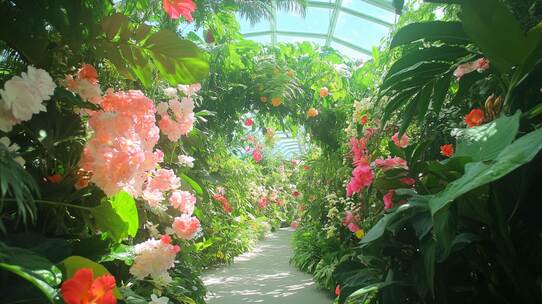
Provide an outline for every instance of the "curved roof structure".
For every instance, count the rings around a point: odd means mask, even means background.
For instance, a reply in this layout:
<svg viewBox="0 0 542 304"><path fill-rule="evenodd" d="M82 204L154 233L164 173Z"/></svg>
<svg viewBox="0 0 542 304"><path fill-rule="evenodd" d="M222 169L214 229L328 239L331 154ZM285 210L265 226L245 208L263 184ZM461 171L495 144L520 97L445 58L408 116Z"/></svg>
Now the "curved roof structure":
<svg viewBox="0 0 542 304"><path fill-rule="evenodd" d="M296 42L307 41L322 45L333 47L348 57L366 59L371 57L371 47L378 47L382 38L387 35L397 18L392 5L392 0L309 0L305 17L282 11L276 11L271 20L263 20L254 25L243 19L238 17L241 27L241 31L246 38L262 43L271 44L282 42Z"/></svg>

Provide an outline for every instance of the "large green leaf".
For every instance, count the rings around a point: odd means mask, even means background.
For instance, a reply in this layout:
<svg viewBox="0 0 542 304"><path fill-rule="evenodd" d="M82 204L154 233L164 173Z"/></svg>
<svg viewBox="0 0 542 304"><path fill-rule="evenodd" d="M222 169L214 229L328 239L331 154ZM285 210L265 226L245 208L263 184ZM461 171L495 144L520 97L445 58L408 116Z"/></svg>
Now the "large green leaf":
<svg viewBox="0 0 542 304"><path fill-rule="evenodd" d="M149 52L162 76L172 84L176 84L180 83L187 84L195 83L200 81L208 75L209 71L209 66L205 54L193 43L187 40L180 39L176 33L165 29L152 34L145 42L144 46Z"/></svg>
<svg viewBox="0 0 542 304"><path fill-rule="evenodd" d="M90 210L95 220L97 228L107 233L113 240L118 242L129 236L135 237L139 227L138 213L135 200L126 192L121 191L118 194L111 198L102 200L100 205Z"/></svg>
<svg viewBox="0 0 542 304"><path fill-rule="evenodd" d="M392 40L390 47L393 48L402 45L408 44L418 40L429 41L441 41L450 44L468 44L470 40L464 31L461 22L456 22L432 21L433 22L413 23L405 26L399 30Z"/></svg>
<svg viewBox="0 0 542 304"><path fill-rule="evenodd" d="M457 146L455 156L460 156L471 157L475 161L479 161L492 160L505 148L512 143L516 136L519 126L519 120L522 113L518 111L514 116L503 116L495 121L472 128L463 129L456 131L457 141Z"/></svg>
<svg viewBox="0 0 542 304"><path fill-rule="evenodd" d="M206 56L195 44L190 41L181 39L175 32L165 29L153 32L151 27L144 24L136 25L130 23L128 17L121 14L117 14L104 18L100 26L104 34L94 42L96 53L100 56L109 60L123 77L132 80L138 79L146 87L152 86L156 72L173 86L180 83L187 84L199 82L208 75L209 67Z"/></svg>
<svg viewBox="0 0 542 304"><path fill-rule="evenodd" d="M463 0L460 17L463 22L465 31L469 36L489 59L496 66L503 72L508 72L511 67L521 65L526 59L529 54L539 45L542 40L542 33L540 29L534 27L527 35L523 32L518 21L515 18L512 12L500 0L479 0L475 1L467 0Z"/></svg>
<svg viewBox="0 0 542 304"><path fill-rule="evenodd" d="M433 215L452 203L455 199L464 194L483 185L490 183L502 177L533 159L542 148L542 128L531 132L518 139L501 151L490 163L482 162L475 162L467 163L465 167L465 172L463 176L451 183L442 191L430 198L429 203L430 208Z"/></svg>
<svg viewBox="0 0 542 304"><path fill-rule="evenodd" d="M7 246L0 242L0 269L8 271L24 279L39 289L46 299L51 303L55 303L55 297L57 297L56 287L59 285L62 280L62 275L59 269L48 260L32 251L20 248Z"/></svg>

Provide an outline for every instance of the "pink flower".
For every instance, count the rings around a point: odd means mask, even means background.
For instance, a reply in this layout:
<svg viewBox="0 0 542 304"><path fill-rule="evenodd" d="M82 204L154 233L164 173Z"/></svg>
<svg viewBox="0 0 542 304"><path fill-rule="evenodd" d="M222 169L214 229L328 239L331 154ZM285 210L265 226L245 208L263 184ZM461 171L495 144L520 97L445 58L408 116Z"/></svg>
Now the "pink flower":
<svg viewBox="0 0 542 304"><path fill-rule="evenodd" d="M250 134L247 136L247 140L251 142L254 142L255 140L254 136Z"/></svg>
<svg viewBox="0 0 542 304"><path fill-rule="evenodd" d="M175 217L172 227L173 230L178 237L186 240L190 240L197 234L201 227L200 221L196 217L192 217L186 214L184 214L179 217Z"/></svg>
<svg viewBox="0 0 542 304"><path fill-rule="evenodd" d="M167 271L174 266L175 258L176 254L180 251L180 247L178 246L171 245L171 238L168 236L163 236L160 240L154 239L150 239L134 246L135 257L132 265L129 271L132 275L141 280L150 275L154 280L161 280L169 283L172 280Z"/></svg>
<svg viewBox="0 0 542 304"><path fill-rule="evenodd" d="M81 68L79 69L78 74L78 78L80 79L84 79L95 85L96 84L98 83L98 75L97 71L92 65L88 64L83 64Z"/></svg>
<svg viewBox="0 0 542 304"><path fill-rule="evenodd" d="M249 127L253 126L254 122L253 119L249 118L247 119L246 119L244 123L245 125L245 126Z"/></svg>
<svg viewBox="0 0 542 304"><path fill-rule="evenodd" d="M147 189L154 190L165 191L172 190L176 189L180 187L180 180L171 169L159 169L154 172L153 176L148 179L147 184Z"/></svg>
<svg viewBox="0 0 542 304"><path fill-rule="evenodd" d="M360 230L360 229L358 225L354 223L351 223L347 225L347 228L353 233L355 233Z"/></svg>
<svg viewBox="0 0 542 304"><path fill-rule="evenodd" d="M453 74L460 81L461 77L474 71L482 72L490 68L489 62L490 61L485 58L479 58L477 60L459 65Z"/></svg>
<svg viewBox="0 0 542 304"><path fill-rule="evenodd" d="M406 134L403 134L400 140L399 141L398 135L399 137L399 132L396 132L391 138L395 145L400 148L404 148L408 146L408 138Z"/></svg>
<svg viewBox="0 0 542 304"><path fill-rule="evenodd" d="M190 192L177 190L172 193L169 199L172 206L173 207L183 213L191 216L194 210L196 201L196 197L192 194Z"/></svg>
<svg viewBox="0 0 542 304"><path fill-rule="evenodd" d="M482 72L488 69L489 69L490 65L490 61L488 59L484 58L479 58L479 59L475 61L475 67L478 72Z"/></svg>
<svg viewBox="0 0 542 304"><path fill-rule="evenodd" d="M345 214L345 216L342 222L344 224L342 225L347 225L353 222L354 218L353 214L349 211L348 210Z"/></svg>
<svg viewBox="0 0 542 304"><path fill-rule="evenodd" d="M170 100L167 109L165 108L164 103L159 104L159 113L161 118L158 124L162 132L167 136L170 141L174 142L179 140L181 136L186 135L192 130L195 119L195 114L193 113L194 105L193 100L189 96L180 101L177 99ZM173 117L169 116L168 109L173 113Z"/></svg>
<svg viewBox="0 0 542 304"><path fill-rule="evenodd" d="M268 202L267 198L263 197L261 198L260 198L258 202L258 206L260 209L264 209L267 206Z"/></svg>
<svg viewBox="0 0 542 304"><path fill-rule="evenodd" d="M406 185L411 186L415 184L416 182L416 180L410 177L404 177L406 178L402 178L401 177L400 182Z"/></svg>
<svg viewBox="0 0 542 304"><path fill-rule="evenodd" d="M296 221L292 221L291 224L291 229L296 230L298 226L298 222Z"/></svg>
<svg viewBox="0 0 542 304"><path fill-rule="evenodd" d="M191 0L163 0L163 8L166 13L173 19L178 19L182 15L187 21L192 22L193 20L191 13L195 11L197 7L195 3Z"/></svg>
<svg viewBox="0 0 542 304"><path fill-rule="evenodd" d="M263 158L263 156L260 150L256 149L255 151L254 149L252 156L254 161L256 162L260 162Z"/></svg>
<svg viewBox="0 0 542 304"><path fill-rule="evenodd" d="M147 189L143 191L142 198L148 203L150 207L155 207L159 206L161 202L165 200L165 198L160 190L154 189L156 190L149 190Z"/></svg>
<svg viewBox="0 0 542 304"><path fill-rule="evenodd" d="M352 137L349 142L351 150L353 157L353 162L354 164L358 164L361 160L364 160L364 158L367 154L366 143L364 139L363 138L358 140L357 138L353 137Z"/></svg>
<svg viewBox="0 0 542 304"><path fill-rule="evenodd" d="M352 174L353 176L351 180L347 186L347 196L351 196L355 193L359 192L365 188L370 186L374 177L374 173L368 164L364 161L359 163L357 167L353 170Z"/></svg>
<svg viewBox="0 0 542 304"><path fill-rule="evenodd" d="M384 171L386 171L392 169L402 168L403 169L408 170L408 166L406 161L403 159L399 157L389 157L386 159L379 159L375 160L375 164L379 167Z"/></svg>
<svg viewBox="0 0 542 304"><path fill-rule="evenodd" d="M396 190L389 190L387 194L385 194L383 198L384 204L384 209L386 210L392 208L393 208L393 198L395 191Z"/></svg>
<svg viewBox="0 0 542 304"><path fill-rule="evenodd" d="M124 189L136 197L140 197L146 173L155 168L160 157L160 152L153 151L159 137L159 130L155 123L155 108L153 102L138 91L130 91L105 94L101 102L102 111L95 111L89 114L89 126L93 130L93 134L84 147L83 154L79 165L84 172L89 172L90 180L103 190L109 196L116 194L119 190Z"/></svg>

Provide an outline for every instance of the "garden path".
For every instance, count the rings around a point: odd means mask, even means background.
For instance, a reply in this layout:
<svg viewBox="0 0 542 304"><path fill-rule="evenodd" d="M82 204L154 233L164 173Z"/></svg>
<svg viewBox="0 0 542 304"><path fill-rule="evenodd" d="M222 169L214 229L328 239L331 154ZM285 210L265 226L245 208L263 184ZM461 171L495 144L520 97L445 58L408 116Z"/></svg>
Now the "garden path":
<svg viewBox="0 0 542 304"><path fill-rule="evenodd" d="M288 229L282 229L270 235L266 240L259 242L252 252L237 257L232 265L208 271L204 275L203 280L209 291L208 304L232 304L253 303L276 304L329 304L333 301L326 292L319 289L310 275L299 271L288 263L292 254L291 239L293 232Z"/></svg>

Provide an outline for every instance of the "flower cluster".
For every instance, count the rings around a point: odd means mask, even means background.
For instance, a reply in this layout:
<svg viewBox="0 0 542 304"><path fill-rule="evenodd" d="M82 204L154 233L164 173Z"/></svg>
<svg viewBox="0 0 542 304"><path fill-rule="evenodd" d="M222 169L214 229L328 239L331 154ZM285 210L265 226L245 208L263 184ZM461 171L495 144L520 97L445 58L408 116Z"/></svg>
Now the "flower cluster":
<svg viewBox="0 0 542 304"><path fill-rule="evenodd" d="M164 90L165 95L171 98L168 102L162 102L157 105L157 112L161 118L158 123L161 131L167 136L170 141L174 142L179 140L181 136L188 134L193 128L195 119L193 95L202 87L198 84L187 86L179 85L178 89L186 95L180 101L177 95L177 89L173 88L168 88Z"/></svg>
<svg viewBox="0 0 542 304"><path fill-rule="evenodd" d="M213 195L213 199L216 201L220 202L222 205L223 210L227 213L231 213L233 210L227 198L225 197L223 193L217 193Z"/></svg>
<svg viewBox="0 0 542 304"><path fill-rule="evenodd" d="M123 189L135 196L139 197L148 172L154 169L163 158L163 154L160 150L153 151L159 137L159 131L155 124L155 108L153 102L140 91L116 92L108 91L101 101L102 111L94 111L89 114L89 125L93 132L92 136L85 145L80 165L83 170L91 173L90 181L94 183L104 191L109 197Z"/></svg>
<svg viewBox="0 0 542 304"><path fill-rule="evenodd" d="M49 74L45 70L37 69L32 66L28 66L27 73L23 72L20 76L15 76L6 82L3 89L0 89L0 130L6 132L11 131L13 126L21 122L30 120L33 115L46 110L43 101L49 100L54 93L56 85Z"/></svg>
<svg viewBox="0 0 542 304"><path fill-rule="evenodd" d="M176 245L171 245L171 238L166 235L159 240L155 239L150 239L142 243L135 245L134 250L135 256L133 264L129 271L132 275L141 280L148 276L159 282L167 283L171 281L171 278L168 273L167 270L173 267L176 254L180 251L180 247Z"/></svg>
<svg viewBox="0 0 542 304"><path fill-rule="evenodd" d="M185 155L179 155L178 158L178 163L180 166L184 166L189 168L193 168L194 166L194 161L195 159L193 157Z"/></svg>

